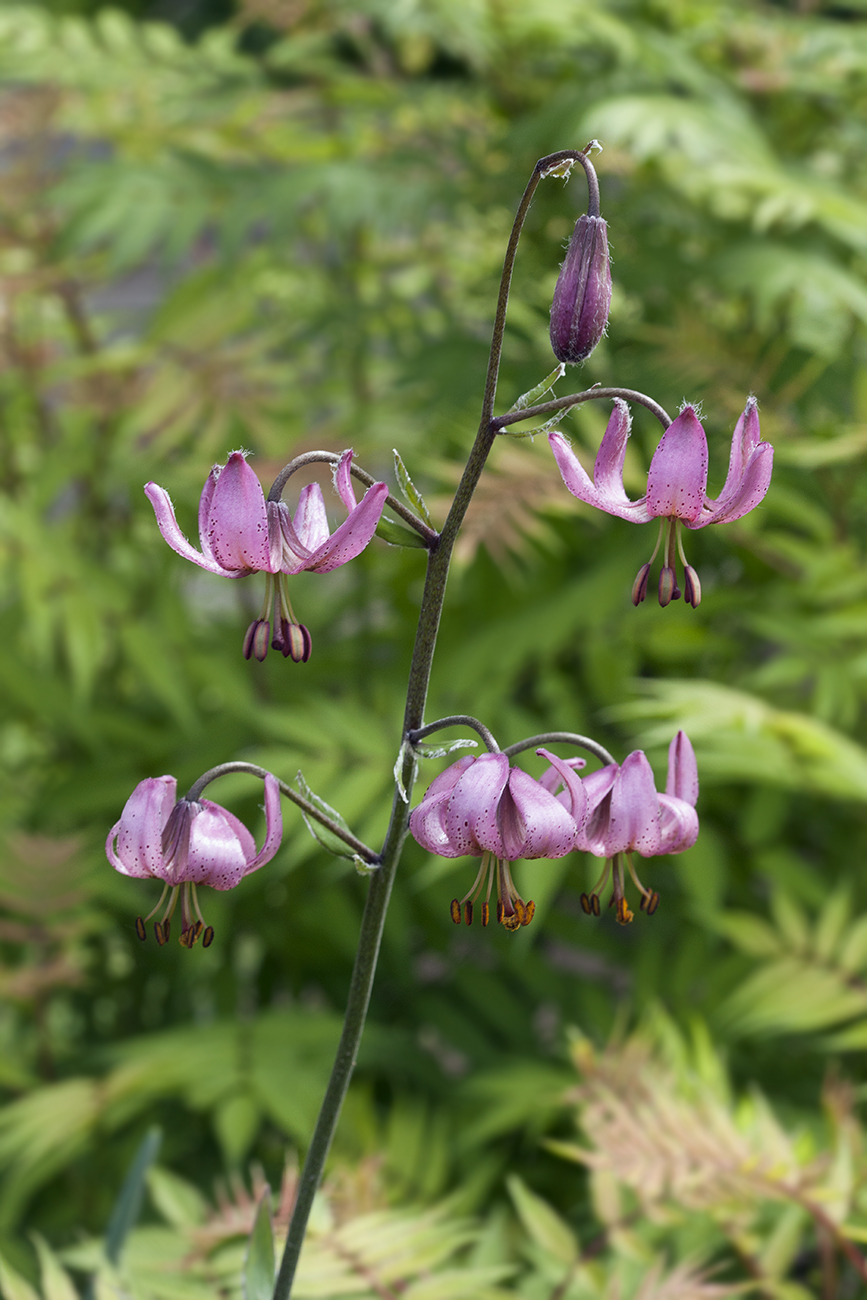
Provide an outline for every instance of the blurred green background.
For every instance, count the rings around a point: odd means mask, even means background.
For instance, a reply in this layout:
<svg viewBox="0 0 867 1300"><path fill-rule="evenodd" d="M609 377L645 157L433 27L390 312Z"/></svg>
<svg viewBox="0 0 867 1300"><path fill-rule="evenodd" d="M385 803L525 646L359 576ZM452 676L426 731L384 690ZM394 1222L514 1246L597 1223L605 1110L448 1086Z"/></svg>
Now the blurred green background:
<svg viewBox="0 0 867 1300"><path fill-rule="evenodd" d="M644 865L662 905L627 929L583 916L578 898L598 869L580 856L517 867L518 888L537 901L537 921L519 935L452 927L448 901L470 887L472 863L434 860L409 844L390 912L367 1038L331 1162L362 1208L441 1202L502 1226L515 1212L533 1241L535 1195L586 1241L605 1227L597 1293L575 1272L561 1296L604 1294L624 1258L717 1261L725 1278L764 1278L765 1295L815 1295L823 1241L809 1212L790 1221L762 1201L750 1233L720 1228L720 1206L625 1241L596 1182L541 1141L574 1133L570 1026L598 1045L650 1040L679 1080L727 1076L728 1098L766 1096L789 1135L805 1134L828 1165L841 1130L858 1135L867 1042L867 749L862 747L867 680L867 8L862 4L609 0L136 0L112 9L88 0L0 8L0 1089L0 1247L23 1273L35 1273L25 1229L37 1229L60 1249L104 1228L124 1173L148 1126L163 1127L162 1167L211 1196L215 1177L246 1177L253 1161L276 1186L288 1147L304 1152L340 1023L366 882L322 852L287 804L285 844L272 864L228 895L204 893L216 940L208 951L138 944L133 924L159 891L113 874L103 840L138 779L171 771L183 789L212 764L239 756L306 780L373 845L384 834L424 555L378 542L335 574L293 579L293 604L314 637L310 663L243 661L240 641L263 596L261 577L231 584L189 567L162 542L141 486L151 478L169 489L188 536L209 467L243 445L264 485L298 452L354 446L360 464L393 484L393 446L441 521L477 423L498 278L514 208L537 157L599 137L598 169L615 265L609 335L557 393L599 382L646 390L673 413L683 399L703 404L714 493L724 478L732 426L752 391L777 459L764 505L740 522L686 538L705 593L700 609L630 605L630 585L656 534L583 508L565 492L544 440L499 442L470 514L450 585L427 717L471 710L505 743L548 728L589 731L621 758L640 743L663 775L666 744L678 725L687 728L700 758L702 836L690 853ZM586 196L581 176L539 188L519 252L505 342L500 411L552 369L546 319L562 250ZM555 1294L504 1228L497 1248L527 1296ZM590 465L608 413L590 405L562 424ZM639 410L626 475L635 496L660 431ZM210 792L262 832L254 783L229 777ZM843 1219L867 1205L867 1172L853 1137Z"/></svg>

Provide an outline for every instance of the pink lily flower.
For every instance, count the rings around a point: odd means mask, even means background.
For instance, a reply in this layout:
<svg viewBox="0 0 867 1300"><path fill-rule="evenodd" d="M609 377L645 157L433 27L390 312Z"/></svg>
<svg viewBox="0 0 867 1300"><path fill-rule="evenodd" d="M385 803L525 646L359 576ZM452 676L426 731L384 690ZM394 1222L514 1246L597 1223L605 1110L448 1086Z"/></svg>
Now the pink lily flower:
<svg viewBox="0 0 867 1300"><path fill-rule="evenodd" d="M686 561L679 529L680 523L692 530L739 519L761 503L770 485L774 448L761 440L756 398L750 397L737 423L732 441L728 474L722 491L716 500L706 496L708 451L704 430L692 405L685 406L663 435L650 463L646 494L637 501L630 501L623 486L623 468L631 418L626 403L617 398L595 462L593 482L560 432L549 433L549 442L567 489L580 500L619 517L643 524L654 518L661 519L659 539L650 561L640 569L631 594L636 606L646 597L649 571L665 535L664 561L659 581L659 603L664 606L680 596L674 567L678 553L684 568L684 594L687 603L697 607L702 596L697 572Z"/></svg>
<svg viewBox="0 0 867 1300"><path fill-rule="evenodd" d="M172 916L181 892L182 914L181 946L192 947L202 934L204 947L209 947L215 934L212 927L204 925L195 888L202 883L222 891L234 888L242 878L269 862L276 853L282 839L282 818L279 786L274 775L265 776L266 837L261 850L257 853L254 839L245 826L228 810L209 800L177 800L177 781L172 775L141 781L127 801L119 820L111 829L106 842L106 854L111 865L122 874L137 878L155 878L164 882L163 894L147 918L137 917L136 929L140 939L146 939L145 922L157 911L170 891L169 901L162 919L154 924L155 934L160 946L168 941Z"/></svg>
<svg viewBox="0 0 867 1300"><path fill-rule="evenodd" d="M586 913L600 914L599 895L613 870L613 893L611 902L619 923L626 924L634 918L624 896L624 861L642 897L641 908L652 915L658 905L659 894L646 889L639 880L628 855L635 851L643 857L681 853L695 844L700 829L695 807L699 791L697 766L693 749L687 735L681 729L669 746L666 791L662 795L656 791L653 773L643 751L633 751L621 765L609 765L589 774L583 781L589 808L587 818L577 837L576 847L607 859L602 875L590 894L581 894L582 905Z"/></svg>
<svg viewBox="0 0 867 1300"><path fill-rule="evenodd" d="M180 530L168 492L151 481L144 487L163 537L178 554L210 572L230 578L241 578L262 570L268 575L262 614L249 626L244 643L244 657L264 660L269 644L296 662L308 661L312 643L308 629L297 621L289 599L285 576L307 571L326 573L354 558L367 546L377 528L388 491L386 483L372 484L359 505L352 486L350 467L353 453L350 449L339 459L334 482L349 517L330 535L322 491L317 483L304 487L293 519L284 502L265 500L260 482L241 451L232 453L224 467L213 466L201 495L198 518L201 551L196 549Z"/></svg>
<svg viewBox="0 0 867 1300"><path fill-rule="evenodd" d="M483 859L475 882L463 900L452 900L451 913L454 922L472 924L473 906L487 880L487 893L481 907L481 925L489 924L489 900L495 876L497 883L497 921L511 931L531 922L536 904L522 900L511 878L509 863L518 858L559 858L570 852L586 816L587 798L581 782L571 768L582 760L564 761L543 748L536 751L548 759L555 777L537 781L521 770L510 766L507 755L491 753L461 758L431 783L421 802L410 816L410 832L423 847L444 857L475 856ZM559 800L551 790L561 781L566 788Z"/></svg>

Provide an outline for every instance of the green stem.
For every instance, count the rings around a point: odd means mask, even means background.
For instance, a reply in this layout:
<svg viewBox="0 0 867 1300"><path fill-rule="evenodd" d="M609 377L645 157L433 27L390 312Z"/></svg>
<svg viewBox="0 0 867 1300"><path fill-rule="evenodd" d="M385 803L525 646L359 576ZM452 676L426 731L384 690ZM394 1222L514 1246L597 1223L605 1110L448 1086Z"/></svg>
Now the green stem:
<svg viewBox="0 0 867 1300"><path fill-rule="evenodd" d="M372 876L365 905L343 1027L332 1071L299 1181L294 1209L272 1300L289 1300L309 1217L357 1057L369 1003L389 900L408 827L408 808L400 789L401 783L408 800L416 775L417 760L411 745L405 745L401 779L396 785L389 826L384 842L379 870ZM564 151L539 160L521 199L506 252L496 312L479 429L440 537L429 545L426 579L410 670L403 730L404 738L421 728L452 553L461 525L497 433L491 426L502 350L509 290L521 230L537 185L550 168L569 159L579 160L583 155L576 151Z"/></svg>
<svg viewBox="0 0 867 1300"><path fill-rule="evenodd" d="M295 804L306 816L316 821L346 843L348 847L370 864L378 864L379 855L351 833L324 813L315 805L279 778L275 778L282 794ZM233 773L246 773L263 779L272 774L260 766L239 760L226 762L211 769L198 779L186 794L185 799L196 803L208 784L221 776Z"/></svg>

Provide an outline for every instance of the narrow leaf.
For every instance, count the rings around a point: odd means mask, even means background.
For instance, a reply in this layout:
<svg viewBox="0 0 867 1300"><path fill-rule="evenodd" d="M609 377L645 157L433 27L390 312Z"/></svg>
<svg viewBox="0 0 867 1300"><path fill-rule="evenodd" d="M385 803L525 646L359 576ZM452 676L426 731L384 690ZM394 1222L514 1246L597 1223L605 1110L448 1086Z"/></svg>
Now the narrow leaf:
<svg viewBox="0 0 867 1300"><path fill-rule="evenodd" d="M527 1232L546 1254L551 1255L565 1265L573 1264L578 1255L578 1244L572 1231L547 1202L532 1192L516 1174L507 1177L507 1186L518 1214Z"/></svg>
<svg viewBox="0 0 867 1300"><path fill-rule="evenodd" d="M550 374L538 384L520 396L514 404L509 409L509 414L523 410L537 403L553 386L565 373L565 364L561 362Z"/></svg>
<svg viewBox="0 0 867 1300"><path fill-rule="evenodd" d="M431 523L429 512L423 497L413 483L397 449L393 449L395 474L402 494L411 508L419 512L425 522Z"/></svg>
<svg viewBox="0 0 867 1300"><path fill-rule="evenodd" d="M243 1272L243 1287L245 1300L271 1300L275 1278L275 1259L271 1212L271 1202L270 1189L266 1188L259 1205L251 1234L248 1243Z"/></svg>
<svg viewBox="0 0 867 1300"><path fill-rule="evenodd" d="M58 1258L39 1234L33 1233L32 1237L39 1259L42 1291L44 1300L80 1300L69 1275L59 1262Z"/></svg>
<svg viewBox="0 0 867 1300"><path fill-rule="evenodd" d="M111 1263L117 1266L126 1237L137 1221L141 1210L147 1170L158 1154L162 1138L161 1129L154 1127L149 1130L139 1148L127 1174L114 1207L106 1230L105 1253Z"/></svg>
<svg viewBox="0 0 867 1300"><path fill-rule="evenodd" d="M2 1256L0 1256L0 1291L2 1291L3 1300L40 1300L39 1296L26 1280L6 1263Z"/></svg>
<svg viewBox="0 0 867 1300"><path fill-rule="evenodd" d="M353 860L356 856L353 850L341 839L331 831L302 812L304 822L312 837L332 855ZM304 797L339 826L349 833L350 829L344 817L310 789L300 769L295 780L299 790Z"/></svg>
<svg viewBox="0 0 867 1300"><path fill-rule="evenodd" d="M376 529L376 535L389 544L410 548L424 548L425 544L420 534L399 524L382 515Z"/></svg>

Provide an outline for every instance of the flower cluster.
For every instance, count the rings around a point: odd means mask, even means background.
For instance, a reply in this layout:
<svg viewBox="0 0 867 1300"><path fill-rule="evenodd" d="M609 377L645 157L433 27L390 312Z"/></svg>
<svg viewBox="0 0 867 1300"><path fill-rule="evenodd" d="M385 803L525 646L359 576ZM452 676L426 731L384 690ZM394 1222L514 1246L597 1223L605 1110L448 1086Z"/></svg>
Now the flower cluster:
<svg viewBox="0 0 867 1300"><path fill-rule="evenodd" d="M592 482L562 433L549 433L549 442L567 489L578 499L618 517L642 524L659 517L661 528L654 553L637 575L631 596L636 606L645 599L651 565L664 541L663 563L658 586L659 603L664 606L681 596L676 573L677 556L683 564L684 598L695 608L702 599L697 572L687 562L680 533L681 524L692 530L741 518L762 501L770 484L774 448L761 440L756 399L751 397L738 421L732 439L728 474L719 498L707 497L708 448L705 433L693 406L687 405L664 433L651 460L645 495L632 502L624 490L623 469L631 421L627 404L617 398L596 459Z"/></svg>
<svg viewBox="0 0 867 1300"><path fill-rule="evenodd" d="M209 800L177 799L177 780L170 775L142 780L127 801L119 820L111 829L106 842L106 853L112 866L124 875L139 878L155 878L163 882L163 891L154 909L145 918L137 917L136 929L140 939L146 939L145 924L169 896L162 918L154 924L155 937L161 946L169 940L172 918L181 895L181 946L191 948L201 935L204 948L213 941L213 928L205 925L198 902L197 887L201 883L222 891L233 888L246 876L273 859L283 837L279 786L274 775L265 776L266 837L258 854L251 833L231 812Z"/></svg>
<svg viewBox="0 0 867 1300"><path fill-rule="evenodd" d="M262 612L246 631L243 655L264 660L269 646L298 662L307 662L312 651L309 630L294 617L285 578L303 571L326 573L356 557L373 538L389 491L384 481L373 484L357 504L350 474L352 450L341 456L334 481L349 517L330 535L322 492L318 484L307 485L302 491L294 518L283 501L265 500L260 482L241 451L232 453L224 467L213 466L200 498L198 517L201 550L196 550L179 528L168 492L151 481L144 487L164 539L178 554L214 574L238 579L263 570L268 575Z"/></svg>
<svg viewBox="0 0 867 1300"><path fill-rule="evenodd" d="M666 794L657 794L649 763L642 751L633 752L622 765L609 765L580 779L575 769L584 765L581 759L562 760L546 749L536 750L550 765L539 781L509 764L507 756L493 753L460 759L433 781L410 818L410 830L416 840L429 851L445 857L473 856L482 858L478 873L465 898L452 900L451 913L454 922L472 924L476 903L485 891L479 914L483 926L489 924L491 895L495 881L497 893L496 920L511 931L529 923L536 908L518 895L509 868L514 859L558 858L578 848L608 859L602 877L590 894L581 896L585 912L599 914L599 894L613 872L612 906L621 925L634 919L624 895L624 864L642 896L641 909L654 913L659 895L642 886L628 856L634 851L643 856L682 852L694 843L699 829L695 808L698 792L697 770L692 745L681 730L670 744Z"/></svg>

